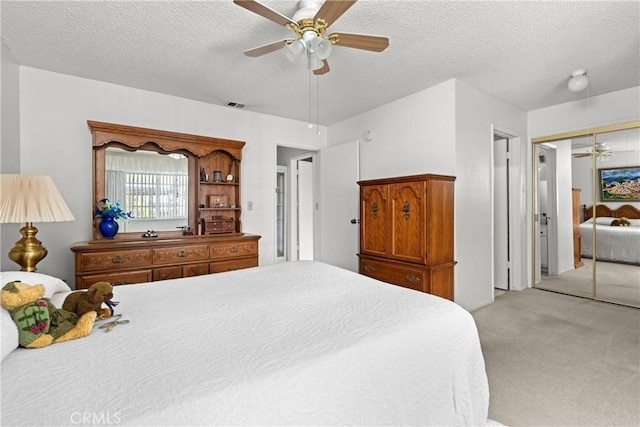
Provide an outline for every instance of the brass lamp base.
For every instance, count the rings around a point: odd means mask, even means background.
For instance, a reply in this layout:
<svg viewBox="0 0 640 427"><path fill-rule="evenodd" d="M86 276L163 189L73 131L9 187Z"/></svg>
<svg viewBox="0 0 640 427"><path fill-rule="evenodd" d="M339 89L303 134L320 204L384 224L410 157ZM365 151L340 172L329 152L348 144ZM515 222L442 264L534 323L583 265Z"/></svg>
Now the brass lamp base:
<svg viewBox="0 0 640 427"><path fill-rule="evenodd" d="M48 252L46 248L42 246L42 242L38 240L35 236L39 230L30 222L28 222L19 230L23 237L22 237L9 252L9 258L13 261L21 266L21 271L32 272L36 271L36 264L46 256Z"/></svg>

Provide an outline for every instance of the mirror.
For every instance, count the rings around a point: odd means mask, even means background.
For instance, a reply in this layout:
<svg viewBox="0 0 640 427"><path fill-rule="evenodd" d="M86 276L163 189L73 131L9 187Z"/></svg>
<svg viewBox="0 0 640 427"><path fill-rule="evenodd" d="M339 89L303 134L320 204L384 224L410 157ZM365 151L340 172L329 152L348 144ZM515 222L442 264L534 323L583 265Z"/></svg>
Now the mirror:
<svg viewBox="0 0 640 427"><path fill-rule="evenodd" d="M241 232L240 185L240 163L245 142L226 139L93 121L86 121L92 133L93 159L93 197L94 203L106 198L113 202L119 201L126 211L131 211L136 220L120 223L124 230L116 232L115 239L138 239L148 237L163 237L196 236L201 234L215 234L217 223L223 216L224 226L220 232ZM229 206L207 206L208 201L213 195L224 197L231 201ZM223 182L214 178L210 183L208 178L201 182L201 172L218 173L222 179L222 169L229 174ZM104 237L98 230L100 219L93 219L93 240L100 240ZM214 227L210 233L206 227L207 222ZM155 235L147 235L146 230L153 230ZM215 211L215 215L207 215Z"/></svg>
<svg viewBox="0 0 640 427"><path fill-rule="evenodd" d="M533 284L538 288L633 306L640 306L640 232L640 123L635 122L585 131L533 139L533 169L534 194L533 199L534 237ZM629 219L631 227L612 226L611 222L624 216ZM602 189L607 187L616 195L603 194ZM606 184L601 184L603 172ZM628 175L620 177L621 171Z"/></svg>
<svg viewBox="0 0 640 427"><path fill-rule="evenodd" d="M171 231L188 225L188 158L184 154L174 153L165 154L153 151L123 149L116 147L107 147L105 151L105 197L112 202L119 202L124 210L133 214L129 221L119 221L121 232Z"/></svg>

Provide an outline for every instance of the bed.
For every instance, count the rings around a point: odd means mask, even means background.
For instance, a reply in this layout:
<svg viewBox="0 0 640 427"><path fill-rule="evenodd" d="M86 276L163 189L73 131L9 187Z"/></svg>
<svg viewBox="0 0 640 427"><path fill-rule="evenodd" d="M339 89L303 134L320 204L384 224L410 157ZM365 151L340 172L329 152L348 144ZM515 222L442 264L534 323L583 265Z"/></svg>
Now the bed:
<svg viewBox="0 0 640 427"><path fill-rule="evenodd" d="M107 334L97 324L89 337L41 348L6 351L4 339L7 322L3 321L2 396L2 425L76 425L80 424L163 425L486 425L489 399L488 384L476 327L471 315L456 304L434 296L388 284L329 265L308 261L298 261L211 275L116 287L114 300L121 301L115 310L131 323L117 326ZM70 290L60 280L55 290L48 286L52 301L59 307ZM37 273L21 273L24 282L35 281ZM3 272L2 284L16 277Z"/></svg>
<svg viewBox="0 0 640 427"><path fill-rule="evenodd" d="M593 258L593 224L595 220L596 236L596 259L602 261L640 265L640 210L631 205L624 205L616 209L612 209L605 205L601 204L595 206L595 218L593 207L583 207L585 221L580 224L581 242L581 252L583 257ZM628 227L611 226L612 221L621 217L626 217L632 225Z"/></svg>

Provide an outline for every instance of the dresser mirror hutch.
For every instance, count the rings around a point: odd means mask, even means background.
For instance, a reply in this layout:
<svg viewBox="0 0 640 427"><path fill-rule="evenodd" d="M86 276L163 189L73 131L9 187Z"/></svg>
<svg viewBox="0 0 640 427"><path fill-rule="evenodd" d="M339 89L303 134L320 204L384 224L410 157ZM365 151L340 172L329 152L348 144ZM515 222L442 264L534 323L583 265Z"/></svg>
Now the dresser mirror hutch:
<svg viewBox="0 0 640 427"><path fill-rule="evenodd" d="M602 179L606 171L640 169L640 122L636 121L549 136L533 138L532 179L534 186L532 205L534 222L532 255L533 287L578 296L632 306L640 308L640 282L634 279L640 275L640 199L638 197L640 178L617 179L612 182ZM630 227L611 226L621 216L632 222ZM604 188L617 186L612 197Z"/></svg>
<svg viewBox="0 0 640 427"><path fill-rule="evenodd" d="M92 241L76 243L71 249L75 253L76 289L86 288L98 281L108 281L117 285L185 277L258 266L258 236L242 232L240 191L242 150L246 142L93 121L87 121L92 134L93 156L93 203L106 198L112 203L118 202L124 210L132 213L133 218L127 221L119 221L119 232L111 239L104 238L99 230L100 218L93 218Z"/></svg>

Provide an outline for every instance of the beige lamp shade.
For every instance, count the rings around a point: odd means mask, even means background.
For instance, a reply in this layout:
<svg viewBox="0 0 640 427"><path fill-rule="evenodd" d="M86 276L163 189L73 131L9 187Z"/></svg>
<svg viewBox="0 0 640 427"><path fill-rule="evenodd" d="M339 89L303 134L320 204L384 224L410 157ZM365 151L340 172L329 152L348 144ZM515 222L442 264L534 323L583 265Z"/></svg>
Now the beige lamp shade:
<svg viewBox="0 0 640 427"><path fill-rule="evenodd" d="M37 175L0 174L0 223L26 223L20 230L22 237L9 252L9 258L21 266L21 271L36 271L36 264L46 256L48 251L36 237L38 230L32 222L54 222L71 221L75 219L50 177Z"/></svg>
<svg viewBox="0 0 640 427"><path fill-rule="evenodd" d="M0 174L0 223L53 222L71 221L75 219L52 180L49 176L37 175Z"/></svg>

